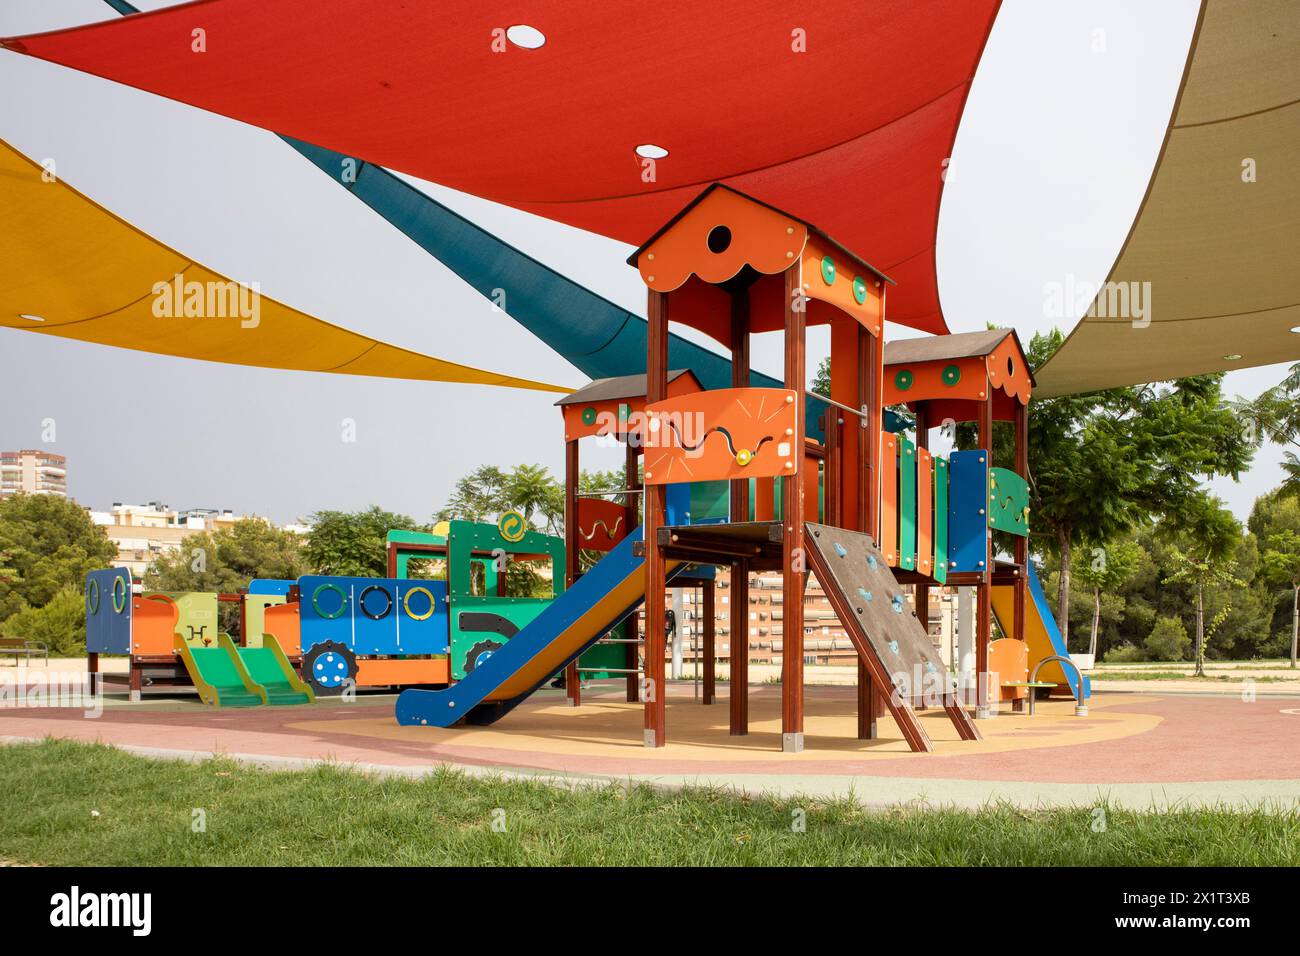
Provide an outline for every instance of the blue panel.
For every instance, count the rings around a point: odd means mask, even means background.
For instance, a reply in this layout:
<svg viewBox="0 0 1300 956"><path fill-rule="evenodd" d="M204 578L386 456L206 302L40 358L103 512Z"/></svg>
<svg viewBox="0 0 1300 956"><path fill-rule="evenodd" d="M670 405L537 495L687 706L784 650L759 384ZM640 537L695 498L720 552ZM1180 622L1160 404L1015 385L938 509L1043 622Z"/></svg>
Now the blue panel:
<svg viewBox="0 0 1300 956"><path fill-rule="evenodd" d="M445 581L328 576L304 576L299 582L301 594L300 625L303 652L324 641L339 642L358 655L413 655L446 654L449 650L449 622L447 606L447 585ZM430 610L430 594L433 599L432 615L425 616Z"/></svg>
<svg viewBox="0 0 1300 956"><path fill-rule="evenodd" d="M287 596L291 588L297 584L297 580L261 579L254 579L249 582L248 594L265 595L274 595Z"/></svg>
<svg viewBox="0 0 1300 956"><path fill-rule="evenodd" d="M88 653L129 654L131 649L131 621L132 605L131 580L129 570L121 568L110 568L90 572L87 576L84 592L86 624L86 645Z"/></svg>
<svg viewBox="0 0 1300 956"><path fill-rule="evenodd" d="M666 485L666 500L665 525L687 525L691 523L690 514L691 486L688 482Z"/></svg>
<svg viewBox="0 0 1300 956"><path fill-rule="evenodd" d="M948 549L951 572L982 572L987 558L989 473L988 451L977 449L953 452L949 458L949 508Z"/></svg>

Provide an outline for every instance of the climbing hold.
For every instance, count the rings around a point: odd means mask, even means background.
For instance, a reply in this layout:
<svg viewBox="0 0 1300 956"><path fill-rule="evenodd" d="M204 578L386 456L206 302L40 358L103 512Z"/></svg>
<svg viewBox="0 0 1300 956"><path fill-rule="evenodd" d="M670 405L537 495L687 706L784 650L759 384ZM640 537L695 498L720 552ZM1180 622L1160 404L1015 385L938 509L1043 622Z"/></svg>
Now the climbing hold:
<svg viewBox="0 0 1300 956"><path fill-rule="evenodd" d="M874 570L878 565L878 563L874 555L868 554L867 557L867 561L868 567Z"/></svg>
<svg viewBox="0 0 1300 956"><path fill-rule="evenodd" d="M899 646L897 640L891 640L888 645L892 653L899 654Z"/></svg>
<svg viewBox="0 0 1300 956"><path fill-rule="evenodd" d="M835 552L838 557L843 558L847 555L847 551L842 545L838 543L834 543L833 547Z"/></svg>
<svg viewBox="0 0 1300 956"><path fill-rule="evenodd" d="M858 588L858 593L864 600L869 602L873 600L873 596L871 592L866 590L862 588Z"/></svg>

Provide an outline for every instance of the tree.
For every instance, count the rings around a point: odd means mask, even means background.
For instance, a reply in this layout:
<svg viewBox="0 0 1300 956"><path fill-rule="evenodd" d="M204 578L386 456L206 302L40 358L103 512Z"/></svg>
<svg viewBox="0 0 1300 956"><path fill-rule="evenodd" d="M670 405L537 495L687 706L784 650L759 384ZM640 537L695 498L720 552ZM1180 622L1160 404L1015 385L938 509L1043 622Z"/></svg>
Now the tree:
<svg viewBox="0 0 1300 956"><path fill-rule="evenodd" d="M1292 601L1292 621L1290 655L1290 667L1297 668L1297 651L1300 644L1300 535L1289 529L1270 536L1262 559L1265 581L1286 585L1290 588Z"/></svg>
<svg viewBox="0 0 1300 956"><path fill-rule="evenodd" d="M41 607L27 607L10 617L3 625L4 636L19 637L45 644L51 656L75 657L85 653L85 599L83 590L80 586L66 585Z"/></svg>
<svg viewBox="0 0 1300 956"><path fill-rule="evenodd" d="M144 585L151 590L181 592L185 591L235 593L246 587L252 578L295 579L306 572L300 536L292 532L276 528L267 521L257 518L240 519L229 527L187 536L177 550L158 555L144 574ZM223 603L219 608L219 627L232 634L238 631L238 606Z"/></svg>
<svg viewBox="0 0 1300 956"><path fill-rule="evenodd" d="M1060 557L1056 620L1067 638L1073 549L1086 541L1111 541L1158 516L1176 514L1196 500L1202 478L1218 475L1237 476L1250 462L1255 445L1221 394L1221 374L1035 401L1029 424L1029 445L1032 522L1035 536ZM1027 353L1032 367L1040 367L1064 340L1058 329L1046 335L1034 335ZM995 435L994 460L1011 461L1011 430L1002 427Z"/></svg>
<svg viewBox="0 0 1300 956"><path fill-rule="evenodd" d="M1300 362L1290 367L1288 376L1276 386L1263 392L1253 401L1238 399L1234 404L1234 409L1258 434L1259 439L1265 439L1284 446L1291 446L1283 452L1282 468L1287 476L1279 492L1283 497L1300 498L1300 458L1293 449L1300 448Z"/></svg>
<svg viewBox="0 0 1300 956"><path fill-rule="evenodd" d="M1195 676L1203 677L1206 646L1231 609L1231 601L1225 601L1206 625L1206 593L1211 588L1244 588L1246 583L1234 574L1230 557L1241 539L1241 526L1217 498L1203 495L1195 507L1189 507L1181 517L1181 527L1177 530L1180 541L1171 548L1176 568L1165 580L1166 584L1187 583L1193 588L1195 599L1195 618L1194 641Z"/></svg>
<svg viewBox="0 0 1300 956"><path fill-rule="evenodd" d="M485 464L458 480L448 503L434 515L437 521L457 519L478 522L495 522L504 512L518 510L531 525L553 535L563 535L564 491L562 482L552 476L545 467L538 465L521 465L509 471Z"/></svg>
<svg viewBox="0 0 1300 956"><path fill-rule="evenodd" d="M307 566L317 573L346 576L387 577L387 535L389 530L427 531L409 516L385 511L375 504L366 510L352 513L330 510L317 512L310 517L311 528L301 554Z"/></svg>
<svg viewBox="0 0 1300 956"><path fill-rule="evenodd" d="M1102 602L1101 597L1103 590L1108 592L1124 583L1135 574L1140 563L1147 559L1147 555L1135 541L1121 540L1104 547L1092 548L1092 560L1077 571L1081 582L1092 591L1093 611L1088 654L1096 655Z"/></svg>
<svg viewBox="0 0 1300 956"><path fill-rule="evenodd" d="M1297 632L1300 628L1300 585L1297 581L1297 565L1300 561L1297 550L1300 546L1300 498L1290 493L1286 484L1257 500L1248 521L1249 530L1265 545L1261 560L1261 585L1268 589L1269 602L1280 611L1277 589L1281 587L1289 599L1289 636L1291 667L1297 666Z"/></svg>
<svg viewBox="0 0 1300 956"><path fill-rule="evenodd" d="M42 607L63 589L70 586L81 592L87 572L108 566L117 554L116 546L108 539L103 528L95 525L85 510L74 501L53 495L20 493L0 500L0 581L0 621L28 607Z"/></svg>

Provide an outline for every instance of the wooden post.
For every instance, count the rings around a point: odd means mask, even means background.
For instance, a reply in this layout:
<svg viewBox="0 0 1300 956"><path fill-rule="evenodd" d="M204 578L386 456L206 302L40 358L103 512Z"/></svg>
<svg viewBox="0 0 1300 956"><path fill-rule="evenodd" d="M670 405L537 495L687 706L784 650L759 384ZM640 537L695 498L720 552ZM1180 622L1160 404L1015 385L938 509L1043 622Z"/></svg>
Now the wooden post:
<svg viewBox="0 0 1300 956"><path fill-rule="evenodd" d="M1014 547L1014 559L1020 570L1015 587L1014 601L1013 639L1025 641L1025 630L1029 552L1027 535L1024 537L1016 536ZM1017 401L1015 407L1014 430L1015 457L1014 468L1017 474L1028 480L1028 406ZM1034 662L1030 662L1031 668Z"/></svg>
<svg viewBox="0 0 1300 956"><path fill-rule="evenodd" d="M566 441L565 458L565 556L566 562L565 583L566 589L573 586L579 574L579 545L578 486L580 467L578 439ZM576 659L567 665L565 672L566 696L571 706L578 707L581 703L581 681L578 666L580 662ZM499 584L504 575L498 575Z"/></svg>
<svg viewBox="0 0 1300 956"><path fill-rule="evenodd" d="M142 665L138 664L134 657L129 660L129 692L128 699L132 702L139 702L142 698Z"/></svg>
<svg viewBox="0 0 1300 956"><path fill-rule="evenodd" d="M882 424L883 380L883 348L879 338L859 326L859 356L858 405L867 408L866 426L859 454L863 476L859 497L859 512L861 516L861 528L878 543L880 539L879 516L880 479L879 470ZM858 735L860 739L876 739L876 719L884 710L884 702L874 687L870 671L860 659L858 669Z"/></svg>
<svg viewBox="0 0 1300 956"><path fill-rule="evenodd" d="M625 644L625 667L629 672L626 676L626 702L637 703L640 698L640 683L638 669L640 657L637 643ZM631 436L625 436L625 488L631 492L641 488L638 466L639 451ZM629 493L625 497L625 528L632 529L638 527L641 521L637 495ZM633 612L626 620L624 627L624 637L630 641L638 640L640 632L640 612Z"/></svg>
<svg viewBox="0 0 1300 956"><path fill-rule="evenodd" d="M665 565L658 543L658 529L665 525L666 485L651 484L647 481L645 492L643 536L645 573L645 667L644 744L649 747L663 747L666 741L665 624L664 592L666 584ZM666 399L668 342L668 295L650 289L648 297L647 405ZM648 433L642 437L647 442L653 440Z"/></svg>
<svg viewBox="0 0 1300 956"><path fill-rule="evenodd" d="M87 656L88 690L92 697L98 695L100 683L99 670L99 653L90 651Z"/></svg>
<svg viewBox="0 0 1300 956"><path fill-rule="evenodd" d="M730 301L731 367L731 384L733 388L746 388L750 383L749 297L747 289L740 289L731 293ZM730 482L730 521L743 522L749 519L749 479L738 479Z"/></svg>
<svg viewBox="0 0 1300 956"><path fill-rule="evenodd" d="M991 633L992 536L986 525L985 532L986 543L982 571L977 589L976 654L977 706L976 717L992 716L991 704L993 688L989 687L988 656ZM980 406L978 426L978 445L988 456L988 466L992 466L993 420L993 402L991 392ZM986 504L984 511L987 515L987 488L983 496Z"/></svg>
<svg viewBox="0 0 1300 956"><path fill-rule="evenodd" d="M741 736L748 734L748 682L749 628L748 618L749 572L748 562L741 560L733 563L731 568L730 607L730 629L731 633L729 667L729 717L730 735Z"/></svg>
<svg viewBox="0 0 1300 956"><path fill-rule="evenodd" d="M715 580L709 579L702 582L703 648L703 661L696 664L703 667L702 688L702 701L704 705L714 704L716 690L715 668L716 664L715 619Z"/></svg>
<svg viewBox="0 0 1300 956"><path fill-rule="evenodd" d="M801 295L801 267L797 263L785 272L784 313L785 388L793 391L796 411L794 433L791 439L790 467L785 469L782 482L783 572L782 749L785 753L803 751L804 709L803 680L804 665L803 656L803 596L806 562L804 550L804 496L803 469L805 465L806 314L801 300L796 308L796 297Z"/></svg>
<svg viewBox="0 0 1300 956"><path fill-rule="evenodd" d="M841 464L842 458L840 444L840 410L829 405L822 417L822 422L825 441L825 453L823 467L823 484L822 488L823 506L822 523L835 527L843 527L842 519L841 498L843 479Z"/></svg>

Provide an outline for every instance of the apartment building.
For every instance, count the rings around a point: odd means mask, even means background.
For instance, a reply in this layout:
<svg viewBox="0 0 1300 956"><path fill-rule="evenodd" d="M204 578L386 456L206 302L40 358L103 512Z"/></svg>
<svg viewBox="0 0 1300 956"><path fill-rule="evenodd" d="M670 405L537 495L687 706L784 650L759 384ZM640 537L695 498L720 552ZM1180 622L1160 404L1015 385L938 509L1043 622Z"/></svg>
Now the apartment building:
<svg viewBox="0 0 1300 956"><path fill-rule="evenodd" d="M64 456L39 450L23 449L25 450L0 452L0 497L22 492L32 494L50 494L67 497L66 460Z"/></svg>
<svg viewBox="0 0 1300 956"><path fill-rule="evenodd" d="M119 550L113 566L128 568L135 578L142 577L151 562L160 554L179 549L185 538L197 533L231 526L241 518L228 509L193 509L178 511L161 502L153 501L145 504L114 502L109 511L89 511L92 521L103 528Z"/></svg>

